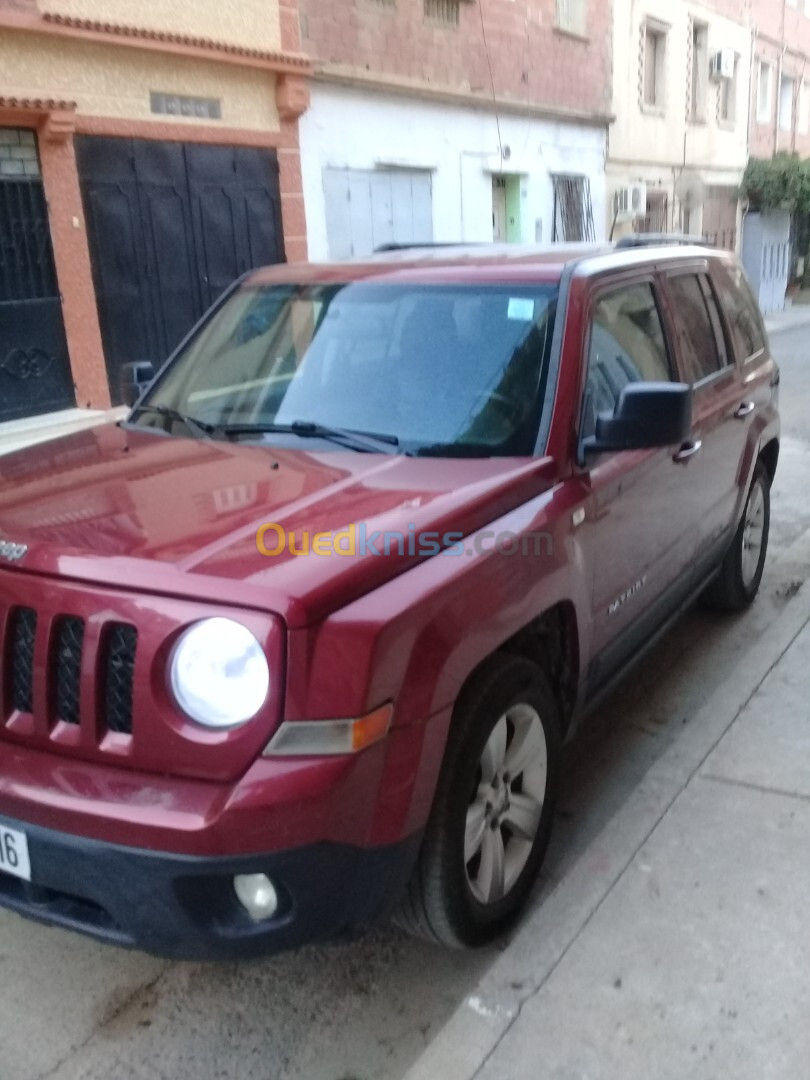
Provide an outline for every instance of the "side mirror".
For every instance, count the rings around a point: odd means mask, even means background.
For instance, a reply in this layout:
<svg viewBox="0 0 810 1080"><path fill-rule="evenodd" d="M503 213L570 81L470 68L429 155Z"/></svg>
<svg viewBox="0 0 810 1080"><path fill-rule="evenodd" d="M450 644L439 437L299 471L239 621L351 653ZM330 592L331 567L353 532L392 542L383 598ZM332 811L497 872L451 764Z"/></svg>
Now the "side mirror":
<svg viewBox="0 0 810 1080"><path fill-rule="evenodd" d="M692 424L692 389L688 384L674 383L629 383L622 391L613 415L603 413L597 418L595 435L583 441L584 453L597 453L609 451L624 451L665 447L681 444L690 437Z"/></svg>
<svg viewBox="0 0 810 1080"><path fill-rule="evenodd" d="M155 369L153 363L146 361L125 364L120 371L119 392L123 404L132 407L155 377Z"/></svg>

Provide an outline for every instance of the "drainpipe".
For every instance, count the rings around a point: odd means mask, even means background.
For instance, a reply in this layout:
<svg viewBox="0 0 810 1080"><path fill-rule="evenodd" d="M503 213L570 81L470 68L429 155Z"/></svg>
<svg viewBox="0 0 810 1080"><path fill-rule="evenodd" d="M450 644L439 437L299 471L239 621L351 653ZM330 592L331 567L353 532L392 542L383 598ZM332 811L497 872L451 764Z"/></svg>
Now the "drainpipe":
<svg viewBox="0 0 810 1080"><path fill-rule="evenodd" d="M758 86L755 82L756 48L759 35L758 30L755 26L751 33L750 61L749 112L747 130L746 157L746 167L751 158L751 153L753 141L753 132L757 117L758 97ZM747 199L741 202L738 235L738 253L742 258L743 240L749 208Z"/></svg>
<svg viewBox="0 0 810 1080"><path fill-rule="evenodd" d="M776 102L776 113L774 125L774 147L773 156L775 157L779 152L779 135L781 127L781 104L782 78L784 67L784 59L786 52L786 46L783 46L779 59L777 71Z"/></svg>
<svg viewBox="0 0 810 1080"><path fill-rule="evenodd" d="M787 50L787 45L785 41L787 0L783 0L782 5L781 32L782 50L779 59L777 76L776 97L776 115L774 127L774 158L779 151L779 137L780 125L782 78L784 67L784 60Z"/></svg>
<svg viewBox="0 0 810 1080"><path fill-rule="evenodd" d="M750 59L749 111L747 132L746 161L750 161L753 138L753 128L756 121L756 114L758 103L758 80L755 85L756 47L759 35L756 27L754 27L751 36Z"/></svg>

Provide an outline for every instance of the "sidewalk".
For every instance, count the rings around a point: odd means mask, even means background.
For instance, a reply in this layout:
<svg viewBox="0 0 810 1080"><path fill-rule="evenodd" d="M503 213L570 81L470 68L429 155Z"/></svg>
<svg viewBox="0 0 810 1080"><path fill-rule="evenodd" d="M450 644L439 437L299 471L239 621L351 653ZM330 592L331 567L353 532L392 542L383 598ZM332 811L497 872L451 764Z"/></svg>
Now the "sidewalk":
<svg viewBox="0 0 810 1080"><path fill-rule="evenodd" d="M709 700L563 882L535 912L408 1075L408 1080L707 1080L714 1078L796 1080L810 1075L810 730L810 588L806 584L725 685Z"/></svg>
<svg viewBox="0 0 810 1080"><path fill-rule="evenodd" d="M810 325L810 304L802 304L788 307L783 311L766 316L764 321L769 334L798 329Z"/></svg>

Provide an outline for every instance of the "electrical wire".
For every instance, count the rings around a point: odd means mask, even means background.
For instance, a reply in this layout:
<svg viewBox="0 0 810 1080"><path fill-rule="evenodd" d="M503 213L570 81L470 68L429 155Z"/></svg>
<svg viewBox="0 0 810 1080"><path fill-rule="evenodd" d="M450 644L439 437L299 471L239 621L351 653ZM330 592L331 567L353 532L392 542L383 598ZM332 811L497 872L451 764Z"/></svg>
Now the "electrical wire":
<svg viewBox="0 0 810 1080"><path fill-rule="evenodd" d="M500 158L502 164L504 159L503 150L503 145L494 76L490 52L487 39L483 11L483 0L479 0L478 6L481 23L483 43L489 71L493 103L497 129Z"/></svg>

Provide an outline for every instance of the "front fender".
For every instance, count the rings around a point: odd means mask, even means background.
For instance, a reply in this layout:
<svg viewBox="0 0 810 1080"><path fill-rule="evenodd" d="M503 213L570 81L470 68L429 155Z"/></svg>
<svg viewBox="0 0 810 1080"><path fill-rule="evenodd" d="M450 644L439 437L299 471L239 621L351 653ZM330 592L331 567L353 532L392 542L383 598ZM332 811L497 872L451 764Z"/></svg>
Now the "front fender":
<svg viewBox="0 0 810 1080"><path fill-rule="evenodd" d="M572 539L571 516L581 496L577 482L558 485L467 538L452 551L421 561L417 566L311 627L289 633L286 719L310 720L356 716L390 699L395 705L392 747L406 747L411 769L403 774L401 757L389 764L398 789L394 794L382 784L377 797L386 804L386 815L379 815L372 842L390 842L390 826L418 828L425 822L444 750L452 709L462 687L481 662L545 611L565 601L573 606L578 628L587 622L587 580Z"/></svg>

